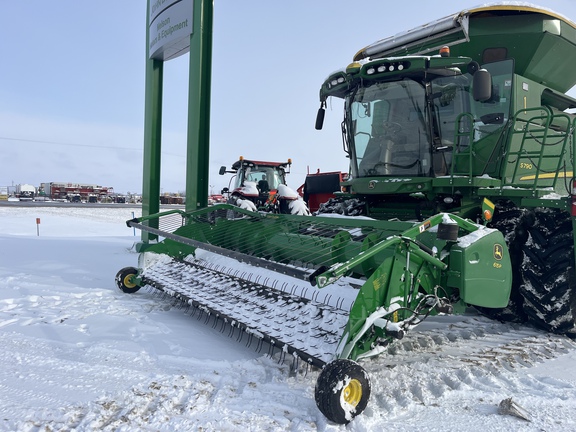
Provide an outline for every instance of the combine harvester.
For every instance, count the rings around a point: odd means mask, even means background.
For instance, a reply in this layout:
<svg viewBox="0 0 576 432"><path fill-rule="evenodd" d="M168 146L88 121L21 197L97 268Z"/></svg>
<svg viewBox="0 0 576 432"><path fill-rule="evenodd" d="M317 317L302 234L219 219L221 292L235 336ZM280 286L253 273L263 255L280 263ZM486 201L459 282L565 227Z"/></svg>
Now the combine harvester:
<svg viewBox="0 0 576 432"><path fill-rule="evenodd" d="M575 150L574 117L564 111L576 106L576 100L564 94L576 83L576 74L570 59L576 57L576 24L546 9L502 3L463 11L405 33L378 42L361 50L347 68L330 76L320 88L321 109L316 126L320 129L328 97L344 99L344 143L351 170L338 195L340 209L350 204L361 209L364 217L301 216L250 212L225 204L190 212L175 210L128 221L128 225L160 236L164 241L142 245L139 267L122 269L115 280L125 293L149 286L179 299L286 353L321 369L314 394L320 411L331 421L346 424L366 408L370 394L370 380L358 360L385 352L387 346L433 314L463 313L469 305L500 319L522 320L557 333L574 333L574 209L576 194L573 171Z"/></svg>

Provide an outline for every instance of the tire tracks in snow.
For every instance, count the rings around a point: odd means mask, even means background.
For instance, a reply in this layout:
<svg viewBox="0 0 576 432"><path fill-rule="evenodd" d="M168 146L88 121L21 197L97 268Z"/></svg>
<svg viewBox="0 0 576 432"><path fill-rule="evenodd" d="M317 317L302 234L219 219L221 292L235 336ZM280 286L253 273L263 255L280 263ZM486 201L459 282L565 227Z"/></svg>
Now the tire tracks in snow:
<svg viewBox="0 0 576 432"><path fill-rule="evenodd" d="M495 393L529 394L547 392L551 398L562 398L567 384L558 380L533 377L526 373L530 368L576 350L576 343L567 337L548 333L521 325L497 322L481 316L472 316L450 323L455 317L445 317L449 321L442 326L443 317L433 318L431 327L427 324L416 328L402 340L390 345L387 353L362 363L372 379L372 396L368 411L373 415L387 417L404 416L406 411L417 406L439 406L444 398L449 398L460 391L467 392L474 390L480 395L488 395L493 398Z"/></svg>
<svg viewBox="0 0 576 432"><path fill-rule="evenodd" d="M417 328L402 340L390 346L387 354L361 362L370 374L373 385L369 408L357 421L368 425L376 417L391 418L404 415L416 406L440 406L444 398L457 395L459 391L475 390L481 400L497 392L549 392L552 397L559 397L555 389L561 390L565 384L553 379L545 380L523 376L515 378L514 373L576 350L576 344L566 337L550 334L524 326L498 323L483 317L473 316L464 318L448 318L447 322L437 319L432 327ZM164 421L168 429L170 424L184 425L194 428L202 426L209 430L232 430L254 424L270 423L270 430L314 430L326 428L327 424L315 407L312 391L319 371L311 371L294 379L289 376L288 367L263 358L255 361L227 365L217 372L204 371L193 376L182 376L157 380L118 394L112 394L92 405L83 418L80 426L97 427L106 430L115 430L124 426L139 427ZM296 397L291 387L302 388L302 397ZM255 406L250 412L244 410L247 402Z"/></svg>

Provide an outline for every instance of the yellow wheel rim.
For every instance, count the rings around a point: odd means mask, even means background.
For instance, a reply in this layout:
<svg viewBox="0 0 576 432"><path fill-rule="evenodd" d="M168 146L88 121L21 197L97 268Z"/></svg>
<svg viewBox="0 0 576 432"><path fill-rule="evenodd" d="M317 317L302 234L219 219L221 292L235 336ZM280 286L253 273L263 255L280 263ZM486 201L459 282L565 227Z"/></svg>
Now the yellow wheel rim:
<svg viewBox="0 0 576 432"><path fill-rule="evenodd" d="M128 274L130 275L126 275L123 280L123 285L127 288L132 288L136 287L136 284L132 282L132 278L134 277L134 274Z"/></svg>
<svg viewBox="0 0 576 432"><path fill-rule="evenodd" d="M362 397L362 386L360 382L356 379L352 379L346 386L343 390L343 398L346 403L354 407L358 405Z"/></svg>

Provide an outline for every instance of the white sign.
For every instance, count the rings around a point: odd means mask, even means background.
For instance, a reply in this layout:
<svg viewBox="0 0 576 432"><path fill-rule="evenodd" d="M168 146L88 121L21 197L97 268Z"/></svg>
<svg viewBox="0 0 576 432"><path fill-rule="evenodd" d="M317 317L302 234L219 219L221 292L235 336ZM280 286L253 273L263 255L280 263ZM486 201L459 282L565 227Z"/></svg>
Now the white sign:
<svg viewBox="0 0 576 432"><path fill-rule="evenodd" d="M149 58L157 59L166 61L177 57L189 51L190 41L190 36L193 30L193 0L149 0L149 41L148 52Z"/></svg>

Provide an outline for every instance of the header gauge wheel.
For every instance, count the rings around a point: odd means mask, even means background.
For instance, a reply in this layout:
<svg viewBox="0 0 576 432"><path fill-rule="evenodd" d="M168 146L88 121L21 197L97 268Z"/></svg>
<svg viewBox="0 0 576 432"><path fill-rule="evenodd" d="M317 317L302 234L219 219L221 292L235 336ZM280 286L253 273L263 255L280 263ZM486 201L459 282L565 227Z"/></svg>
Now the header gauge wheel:
<svg viewBox="0 0 576 432"><path fill-rule="evenodd" d="M338 424L347 424L355 417L365 410L371 393L369 377L365 370L357 363L351 360L345 359L338 359L326 365L320 374L317 381L315 391L315 397L316 403L320 411L325 415L328 420Z"/></svg>
<svg viewBox="0 0 576 432"><path fill-rule="evenodd" d="M137 292L141 287L133 282L133 278L137 276L138 272L137 268L129 267L125 267L116 274L115 281L118 288L125 293L133 293Z"/></svg>

